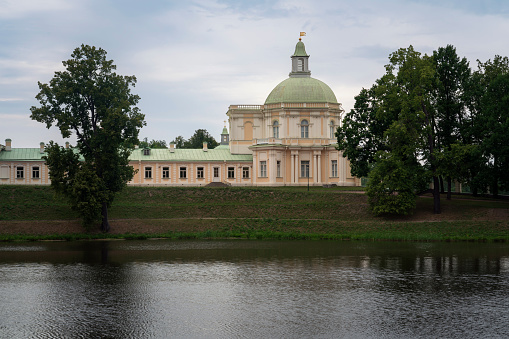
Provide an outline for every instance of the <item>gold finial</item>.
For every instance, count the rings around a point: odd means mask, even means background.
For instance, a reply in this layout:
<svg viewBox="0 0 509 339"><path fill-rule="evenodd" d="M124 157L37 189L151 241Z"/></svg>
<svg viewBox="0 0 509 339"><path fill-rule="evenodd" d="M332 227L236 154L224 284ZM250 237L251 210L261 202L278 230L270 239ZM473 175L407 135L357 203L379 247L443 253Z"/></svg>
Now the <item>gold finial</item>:
<svg viewBox="0 0 509 339"><path fill-rule="evenodd" d="M224 120L224 127L226 127L226 120Z"/></svg>
<svg viewBox="0 0 509 339"><path fill-rule="evenodd" d="M300 37L305 36L306 36L306 32L300 32L300 36L299 41L300 41L303 39Z"/></svg>

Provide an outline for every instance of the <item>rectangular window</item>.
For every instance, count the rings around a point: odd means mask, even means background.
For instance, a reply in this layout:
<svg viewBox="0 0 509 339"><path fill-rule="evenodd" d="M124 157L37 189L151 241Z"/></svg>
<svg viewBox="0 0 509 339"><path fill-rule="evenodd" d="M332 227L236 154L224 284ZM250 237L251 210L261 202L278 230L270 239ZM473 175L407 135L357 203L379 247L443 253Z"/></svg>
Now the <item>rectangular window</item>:
<svg viewBox="0 0 509 339"><path fill-rule="evenodd" d="M228 179L234 179L235 177L235 168L233 167L228 167Z"/></svg>
<svg viewBox="0 0 509 339"><path fill-rule="evenodd" d="M281 177L281 161L277 161L276 175L277 177Z"/></svg>
<svg viewBox="0 0 509 339"><path fill-rule="evenodd" d="M20 166L17 166L16 169L16 178L24 178L24 167Z"/></svg>
<svg viewBox="0 0 509 339"><path fill-rule="evenodd" d="M249 167L243 167L243 177L244 179L248 179L249 177Z"/></svg>
<svg viewBox="0 0 509 339"><path fill-rule="evenodd" d="M143 150L143 154L146 156L150 155L150 149L146 148Z"/></svg>
<svg viewBox="0 0 509 339"><path fill-rule="evenodd" d="M149 179L152 178L152 167L145 167L145 178Z"/></svg>
<svg viewBox="0 0 509 339"><path fill-rule="evenodd" d="M309 161L301 161L301 177L309 178Z"/></svg>
<svg viewBox="0 0 509 339"><path fill-rule="evenodd" d="M9 178L9 167L7 166L0 166L0 178L6 179Z"/></svg>
<svg viewBox="0 0 509 339"><path fill-rule="evenodd" d="M197 167L197 178L204 178L204 168L202 167Z"/></svg>
<svg viewBox="0 0 509 339"><path fill-rule="evenodd" d="M32 168L32 178L36 179L40 178L40 170L39 166L35 166L33 167Z"/></svg>
<svg viewBox="0 0 509 339"><path fill-rule="evenodd" d="M219 176L220 171L219 173L219 167L215 167L213 168L214 178L219 178L220 174Z"/></svg>
<svg viewBox="0 0 509 339"><path fill-rule="evenodd" d="M301 126L301 138L308 138L309 136L309 130L307 125L305 126Z"/></svg>
<svg viewBox="0 0 509 339"><path fill-rule="evenodd" d="M331 160L331 177L338 177L338 164L337 160Z"/></svg>
<svg viewBox="0 0 509 339"><path fill-rule="evenodd" d="M266 161L260 161L260 177L267 177L267 165Z"/></svg>
<svg viewBox="0 0 509 339"><path fill-rule="evenodd" d="M180 178L184 179L187 178L187 168L185 167L180 167Z"/></svg>
<svg viewBox="0 0 509 339"><path fill-rule="evenodd" d="M170 178L170 171L169 167L163 167L162 170L162 177L163 179L167 179Z"/></svg>

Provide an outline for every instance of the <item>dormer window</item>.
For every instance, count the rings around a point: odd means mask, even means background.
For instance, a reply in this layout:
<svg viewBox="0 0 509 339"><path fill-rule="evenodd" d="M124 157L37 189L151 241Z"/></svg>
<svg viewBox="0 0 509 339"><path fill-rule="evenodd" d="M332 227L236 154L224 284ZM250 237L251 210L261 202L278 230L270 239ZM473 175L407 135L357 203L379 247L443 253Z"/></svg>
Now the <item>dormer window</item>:
<svg viewBox="0 0 509 339"><path fill-rule="evenodd" d="M145 148L144 150L143 148L143 155L146 156L150 155L150 150L149 148Z"/></svg>

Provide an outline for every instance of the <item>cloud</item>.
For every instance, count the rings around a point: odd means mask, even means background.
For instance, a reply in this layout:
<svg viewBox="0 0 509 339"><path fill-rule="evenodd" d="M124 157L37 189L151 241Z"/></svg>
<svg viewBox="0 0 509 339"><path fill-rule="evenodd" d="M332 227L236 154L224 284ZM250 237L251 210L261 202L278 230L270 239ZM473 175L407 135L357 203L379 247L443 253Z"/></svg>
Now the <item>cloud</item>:
<svg viewBox="0 0 509 339"><path fill-rule="evenodd" d="M19 19L36 13L40 15L44 13L66 11L74 8L73 2L62 0L46 0L42 1L36 0L4 0L0 2L0 18L5 19Z"/></svg>

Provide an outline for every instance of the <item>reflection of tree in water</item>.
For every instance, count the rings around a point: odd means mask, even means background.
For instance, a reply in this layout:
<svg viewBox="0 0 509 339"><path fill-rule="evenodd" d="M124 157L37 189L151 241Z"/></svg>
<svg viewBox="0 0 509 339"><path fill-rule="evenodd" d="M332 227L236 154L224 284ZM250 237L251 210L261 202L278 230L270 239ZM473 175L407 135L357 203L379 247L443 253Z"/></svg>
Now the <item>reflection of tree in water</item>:
<svg viewBox="0 0 509 339"><path fill-rule="evenodd" d="M426 336L435 337L456 336L487 331L488 324L503 323L505 304L508 298L508 247L495 244L468 244L302 241L101 241L44 244L48 250L23 254L24 261L46 267L45 281L36 286L42 290L36 304L32 305L29 320L35 333L64 337L163 337L169 333L184 336L207 336L199 331L206 328L210 336L222 337L245 333L261 337L267 336L269 328L290 336L310 337L317 336L330 337L331 332L346 337L357 336L374 337L390 334L401 337ZM2 256L1 260L13 261L15 257Z"/></svg>
<svg viewBox="0 0 509 339"><path fill-rule="evenodd" d="M145 321L140 307L144 302L138 298L144 295L136 290L140 287L132 275L132 266L109 261L110 242L106 241L99 242L81 242L73 243L70 250L61 253L60 261L68 261L64 264L60 263L52 266L51 271L52 278L48 280L44 305L40 305L47 309L46 315L48 319L41 319L41 324L51 324L52 336L71 337L137 337L136 333L141 329L140 325ZM81 253L81 258L76 260L76 253Z"/></svg>

